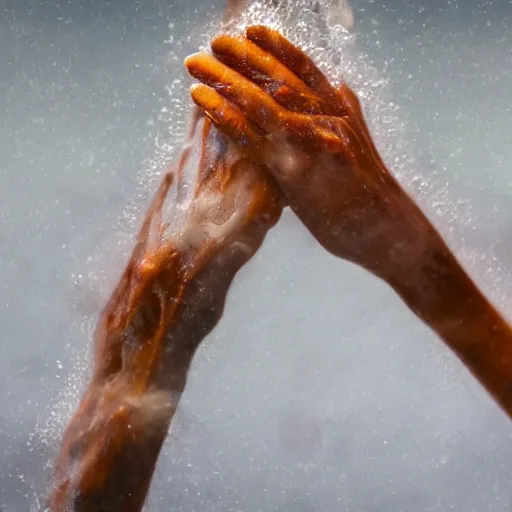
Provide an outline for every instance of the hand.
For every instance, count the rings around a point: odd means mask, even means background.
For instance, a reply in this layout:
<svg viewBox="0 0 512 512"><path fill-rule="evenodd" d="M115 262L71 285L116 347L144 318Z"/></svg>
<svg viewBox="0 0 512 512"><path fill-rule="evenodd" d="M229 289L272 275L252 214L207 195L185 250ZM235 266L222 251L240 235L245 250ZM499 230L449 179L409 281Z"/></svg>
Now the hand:
<svg viewBox="0 0 512 512"><path fill-rule="evenodd" d="M321 244L332 253L361 265L385 278L391 277L398 267L415 264L431 238L436 236L432 227L385 167L372 141L357 97L345 83L338 89L334 88L309 58L277 32L261 25L246 29L245 37L219 36L212 41L213 56L201 52L185 60L189 73L202 82L192 87L192 98L223 132L251 153L253 159L267 166L282 190L291 207Z"/></svg>

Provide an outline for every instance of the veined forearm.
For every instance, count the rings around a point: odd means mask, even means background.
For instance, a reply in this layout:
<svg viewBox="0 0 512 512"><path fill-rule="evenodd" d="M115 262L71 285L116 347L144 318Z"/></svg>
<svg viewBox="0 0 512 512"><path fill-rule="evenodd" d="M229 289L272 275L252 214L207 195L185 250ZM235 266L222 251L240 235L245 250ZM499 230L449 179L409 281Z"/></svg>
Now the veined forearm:
<svg viewBox="0 0 512 512"><path fill-rule="evenodd" d="M95 335L95 358L92 378L81 405L67 429L55 468L54 485L48 504L51 512L139 512L145 499L162 443L184 387L192 358L198 346L220 319L230 285L237 272L259 248L267 232L277 221L281 213L282 203L277 189L264 170L247 162L235 147L220 142L209 122L205 122L198 143L201 150L200 167L191 196L186 200L186 214L178 213L169 225L163 218L163 208L172 183L171 175L166 176L147 215L128 265L101 316Z"/></svg>
<svg viewBox="0 0 512 512"><path fill-rule="evenodd" d="M122 510L126 512L137 512L141 510L148 491L159 453L185 385L189 367L196 349L220 318L226 294L238 265L223 269L209 269L186 289L180 310L176 312L173 325L158 339L149 335L157 326L135 334L131 325L122 334L123 338L130 337L136 353L126 358L121 368L104 379L103 371L93 377L80 407L67 429L54 476L55 485L49 503L51 512L84 512ZM142 299L135 313L142 314L151 307L151 299ZM210 281L216 276L217 287L212 291ZM153 360L148 356L153 349ZM104 340L96 340L105 346ZM157 310L153 309L156 318Z"/></svg>

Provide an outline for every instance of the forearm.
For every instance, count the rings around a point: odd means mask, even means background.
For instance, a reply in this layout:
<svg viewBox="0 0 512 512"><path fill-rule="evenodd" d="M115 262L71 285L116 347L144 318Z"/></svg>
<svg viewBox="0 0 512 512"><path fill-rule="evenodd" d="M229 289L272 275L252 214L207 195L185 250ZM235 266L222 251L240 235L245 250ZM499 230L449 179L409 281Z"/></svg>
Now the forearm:
<svg viewBox="0 0 512 512"><path fill-rule="evenodd" d="M398 268L394 274L385 278L410 308L414 312L442 338L507 413L512 417L512 330L510 326L478 288L437 233L432 232L426 236L427 241L423 254L414 266Z"/></svg>
<svg viewBox="0 0 512 512"><path fill-rule="evenodd" d="M152 398L149 394L132 395L127 387L121 384L122 375L113 385L121 388L115 391L111 386L89 386L81 406L66 431L55 470L52 490L48 500L48 509L53 512L96 512L114 510L137 512L141 510L148 490L159 452L166 436L168 427L174 410L168 397L156 392Z"/></svg>
<svg viewBox="0 0 512 512"><path fill-rule="evenodd" d="M196 349L221 318L225 300L231 283L237 272L259 248L267 232L278 220L282 207L278 191L262 169L244 163L243 156L226 144L215 143L211 125L206 122L198 143L201 149L200 164L192 197L182 199L187 206L185 214L180 213L169 223L163 220L163 207L172 183L172 175L166 176L147 215L128 265L100 318L95 335L93 375L80 407L66 431L55 468L54 485L48 502L51 512L93 512L108 511L139 512L145 499L160 450L186 381L188 369ZM246 173L237 171L241 164ZM209 161L209 167L200 166Z"/></svg>
<svg viewBox="0 0 512 512"><path fill-rule="evenodd" d="M141 510L148 491L159 453L185 385L189 367L196 349L220 319L229 284L240 265L236 264L227 268L209 267L188 286L180 310L176 312L174 321L161 341L151 336L149 329L130 341L141 346L138 358L130 360L106 378L103 371L96 373L91 380L81 405L67 429L54 476L55 484L49 502L51 512L84 512L122 510L126 512L137 512ZM149 297L139 303L138 311L147 310L151 303ZM144 349L152 346L157 349L151 362ZM133 325L122 333L133 337ZM98 343L105 344L106 340L99 339ZM214 279L216 287L211 287Z"/></svg>
<svg viewBox="0 0 512 512"><path fill-rule="evenodd" d="M370 235L371 245L365 248L364 238L357 243L359 252L354 260L362 263L371 271L386 281L401 297L411 310L442 338L507 413L512 417L512 329L508 323L478 288L459 263L438 232L412 199L405 193L377 155L363 161L362 168L379 170L378 175L383 176L383 181L364 199L364 203L377 205L372 216L367 216L365 232Z"/></svg>
<svg viewBox="0 0 512 512"><path fill-rule="evenodd" d="M512 418L512 328L478 288L459 263L438 232L411 198L406 194L382 161L371 140L369 133L365 131L369 150L360 160L362 169L375 169L383 181L374 190L377 194L367 199L367 204L378 203L377 215L369 223L368 230L377 225L377 251L369 251L368 269L389 283L414 313L433 329L457 355L506 412Z"/></svg>

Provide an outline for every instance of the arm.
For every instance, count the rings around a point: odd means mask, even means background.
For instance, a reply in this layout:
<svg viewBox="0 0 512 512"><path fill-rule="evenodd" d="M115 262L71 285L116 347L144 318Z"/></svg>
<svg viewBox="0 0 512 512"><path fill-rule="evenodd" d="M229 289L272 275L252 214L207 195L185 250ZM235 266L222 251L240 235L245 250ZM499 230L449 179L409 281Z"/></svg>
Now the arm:
<svg viewBox="0 0 512 512"><path fill-rule="evenodd" d="M409 308L443 339L446 344L450 347L508 415L512 418L512 330L509 324L483 294L468 275L437 233L428 249L409 271L405 271L398 261L394 274L385 279L402 298Z"/></svg>
<svg viewBox="0 0 512 512"><path fill-rule="evenodd" d="M251 258L261 244L268 229L278 221L282 207L280 196L268 173L247 161L243 153L217 132L208 120L197 118L191 147L200 148L199 165L192 193L187 195L183 182L187 176L188 152L184 153L179 173L165 175L140 231L134 251L117 287L101 315L95 334L93 374L81 404L66 431L55 468L54 483L48 502L51 512L141 511L159 453L186 382L188 368L199 344L219 321L230 284L239 268ZM176 174L182 180L173 188L173 178Z"/></svg>
<svg viewBox="0 0 512 512"><path fill-rule="evenodd" d="M308 56L277 32L262 26L248 27L243 37L219 36L212 41L213 56L203 53L190 56L186 62L189 72L202 83L192 87L192 98L223 131L249 150L253 159L266 165L279 185L290 206L318 241L331 253L360 265L388 283L401 297L412 311L431 327L458 356L512 418L512 329L470 279L433 226L384 165L373 143L359 102L353 91L345 83L338 88L333 87ZM245 122L234 125L226 112L236 107L245 114Z"/></svg>

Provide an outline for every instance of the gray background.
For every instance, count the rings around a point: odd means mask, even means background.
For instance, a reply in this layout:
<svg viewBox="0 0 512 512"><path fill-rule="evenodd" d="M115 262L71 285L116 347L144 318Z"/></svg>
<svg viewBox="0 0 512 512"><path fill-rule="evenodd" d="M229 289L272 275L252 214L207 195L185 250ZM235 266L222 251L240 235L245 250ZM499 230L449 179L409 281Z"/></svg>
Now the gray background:
<svg viewBox="0 0 512 512"><path fill-rule="evenodd" d="M321 252L291 214L286 215L256 258L241 273L230 294L224 318L198 353L186 392L156 474L148 511L285 511L416 512L460 511L503 512L512 507L512 429L508 420L432 333L416 320L387 287L359 269ZM164 89L182 72L180 59L197 47L204 22L220 15L221 2L140 0L132 2L99 0L76 2L0 0L0 252L1 292L0 391L0 509L10 512L38 510L60 432L82 386L90 325L120 268L119 259L131 240L132 226L153 187L139 172L155 154L155 137L167 133L168 118L161 109L172 107ZM354 3L360 47L390 83L394 102L400 106L399 118L408 124L406 144L418 161L417 173L434 185L419 197L479 283L508 314L506 295L510 296L512 126L510 100L512 85L512 7L509 1L360 0ZM174 45L163 43L172 32ZM179 59L169 59L171 46Z"/></svg>

